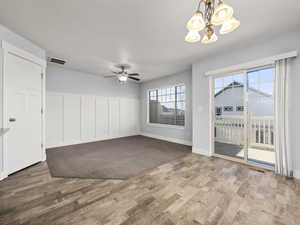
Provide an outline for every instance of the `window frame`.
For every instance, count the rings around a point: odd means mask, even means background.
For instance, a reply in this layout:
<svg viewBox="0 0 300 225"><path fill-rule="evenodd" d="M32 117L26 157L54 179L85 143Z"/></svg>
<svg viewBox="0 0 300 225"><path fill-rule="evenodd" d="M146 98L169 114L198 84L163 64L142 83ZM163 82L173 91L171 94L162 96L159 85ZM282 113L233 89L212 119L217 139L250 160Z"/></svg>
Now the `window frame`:
<svg viewBox="0 0 300 225"><path fill-rule="evenodd" d="M222 116L223 112L223 107L221 106L217 107L215 109L216 116ZM220 111L219 113L217 112Z"/></svg>
<svg viewBox="0 0 300 225"><path fill-rule="evenodd" d="M225 105L227 106L223 106L223 112L234 112L234 107L233 106ZM230 110L229 111L229 109L230 109Z"/></svg>
<svg viewBox="0 0 300 225"><path fill-rule="evenodd" d="M236 106L236 112L244 112L244 106L240 105ZM241 109L243 110L240 110Z"/></svg>
<svg viewBox="0 0 300 225"><path fill-rule="evenodd" d="M217 78L221 78L229 75L229 76L234 74L243 73L244 74L250 71L259 69L259 70L271 67L275 69L275 67L274 63L266 63L260 66L250 66L243 69L231 70L227 72L220 72L206 75L209 79L209 151L208 155L211 156L222 157L222 156L215 153L215 147L214 143L215 139L214 136L215 128L214 130L215 114L215 106L214 108L215 100L215 84L214 80ZM251 165L254 163L250 163L247 161L245 156L243 159L233 159L229 157L226 158L228 159ZM247 107L246 100L244 100L244 105L243 118L246 122L247 118L246 109L245 107ZM270 170L270 167L267 167L259 165L258 167L261 167L265 169L269 169ZM244 154L247 155L248 151L246 150ZM271 170L274 170L273 167ZM244 134L242 135L245 135L245 131ZM244 81L245 83L245 78Z"/></svg>
<svg viewBox="0 0 300 225"><path fill-rule="evenodd" d="M172 85L160 86L155 88L151 88L146 90L147 100L147 125L150 126L165 128L185 129L186 129L186 108L187 108L186 101L186 89L187 91L185 83L177 83ZM178 86L185 86L185 90L184 95L185 93L185 97L184 104L185 102L184 119L184 124L183 126L179 125L175 125L156 123L151 123L150 120L149 106L150 102L150 93L151 91L155 91L159 89L163 89L176 87ZM176 102L175 103L176 105Z"/></svg>

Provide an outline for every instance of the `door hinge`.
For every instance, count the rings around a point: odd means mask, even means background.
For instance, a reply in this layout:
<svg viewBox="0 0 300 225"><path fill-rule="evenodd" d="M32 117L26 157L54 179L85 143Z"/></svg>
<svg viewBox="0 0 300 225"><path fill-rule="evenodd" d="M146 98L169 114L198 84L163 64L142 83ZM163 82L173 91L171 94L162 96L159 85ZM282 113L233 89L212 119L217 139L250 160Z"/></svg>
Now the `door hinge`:
<svg viewBox="0 0 300 225"><path fill-rule="evenodd" d="M45 113L44 112L42 107L41 110L41 114Z"/></svg>
<svg viewBox="0 0 300 225"><path fill-rule="evenodd" d="M42 142L41 147L42 149L44 146Z"/></svg>
<svg viewBox="0 0 300 225"><path fill-rule="evenodd" d="M41 77L43 80L44 75L45 74L41 73Z"/></svg>

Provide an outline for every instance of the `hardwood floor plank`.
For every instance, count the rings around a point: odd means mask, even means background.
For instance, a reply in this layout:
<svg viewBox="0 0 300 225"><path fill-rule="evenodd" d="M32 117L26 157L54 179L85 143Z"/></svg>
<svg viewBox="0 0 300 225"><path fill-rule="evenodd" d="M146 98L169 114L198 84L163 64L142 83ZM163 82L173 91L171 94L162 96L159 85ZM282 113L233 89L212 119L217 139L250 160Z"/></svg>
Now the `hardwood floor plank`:
<svg viewBox="0 0 300 225"><path fill-rule="evenodd" d="M221 159L209 158L193 154L189 154L185 157L163 165L138 176L125 180L101 180L52 178L50 174L46 163L41 163L13 175L0 183L0 225L20 224L25 225L72 225L76 224L101 225L219 225L300 225L300 181L288 179L276 175L269 171L260 172L250 167Z"/></svg>

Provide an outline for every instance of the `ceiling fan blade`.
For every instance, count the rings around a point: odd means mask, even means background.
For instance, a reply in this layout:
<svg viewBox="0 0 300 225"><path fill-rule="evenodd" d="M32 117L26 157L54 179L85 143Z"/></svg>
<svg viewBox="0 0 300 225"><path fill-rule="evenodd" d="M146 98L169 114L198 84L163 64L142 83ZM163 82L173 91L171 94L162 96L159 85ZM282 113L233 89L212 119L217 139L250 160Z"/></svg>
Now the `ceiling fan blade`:
<svg viewBox="0 0 300 225"><path fill-rule="evenodd" d="M139 74L137 73L131 73L127 75L131 76L139 76Z"/></svg>
<svg viewBox="0 0 300 225"><path fill-rule="evenodd" d="M116 75L104 75L104 78L107 78L116 77Z"/></svg>
<svg viewBox="0 0 300 225"><path fill-rule="evenodd" d="M138 81L140 81L140 79L138 78L129 76L128 78Z"/></svg>

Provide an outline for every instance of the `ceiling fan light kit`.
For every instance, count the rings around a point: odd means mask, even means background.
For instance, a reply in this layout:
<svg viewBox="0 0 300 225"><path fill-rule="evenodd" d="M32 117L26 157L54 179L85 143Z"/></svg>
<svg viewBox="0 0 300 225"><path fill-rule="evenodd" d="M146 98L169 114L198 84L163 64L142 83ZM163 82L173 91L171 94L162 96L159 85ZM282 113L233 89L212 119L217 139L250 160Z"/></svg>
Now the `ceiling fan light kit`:
<svg viewBox="0 0 300 225"><path fill-rule="evenodd" d="M126 70L130 69L130 65L124 64L119 64L114 66L122 71L117 72L113 71L112 70L113 74L111 75L107 75L103 77L107 78L116 77L121 84L125 84L128 80L129 79L137 81L141 81L140 80L139 78L136 78L140 75L137 73L128 73L128 71Z"/></svg>
<svg viewBox="0 0 300 225"><path fill-rule="evenodd" d="M118 78L121 83L125 83L127 81L128 77L129 76L123 75L119 75Z"/></svg>
<svg viewBox="0 0 300 225"><path fill-rule="evenodd" d="M200 41L201 39L199 32L204 29L205 34L203 40L202 38L202 43L207 44L212 43L218 40L215 30L215 26L223 25L220 30L220 34L226 34L232 32L240 26L240 22L235 18L233 16L234 13L233 8L226 4L221 0L200 0L196 11L189 21L187 23L186 27L189 31L185 38L185 42L194 43ZM203 11L200 10L203 5Z"/></svg>

